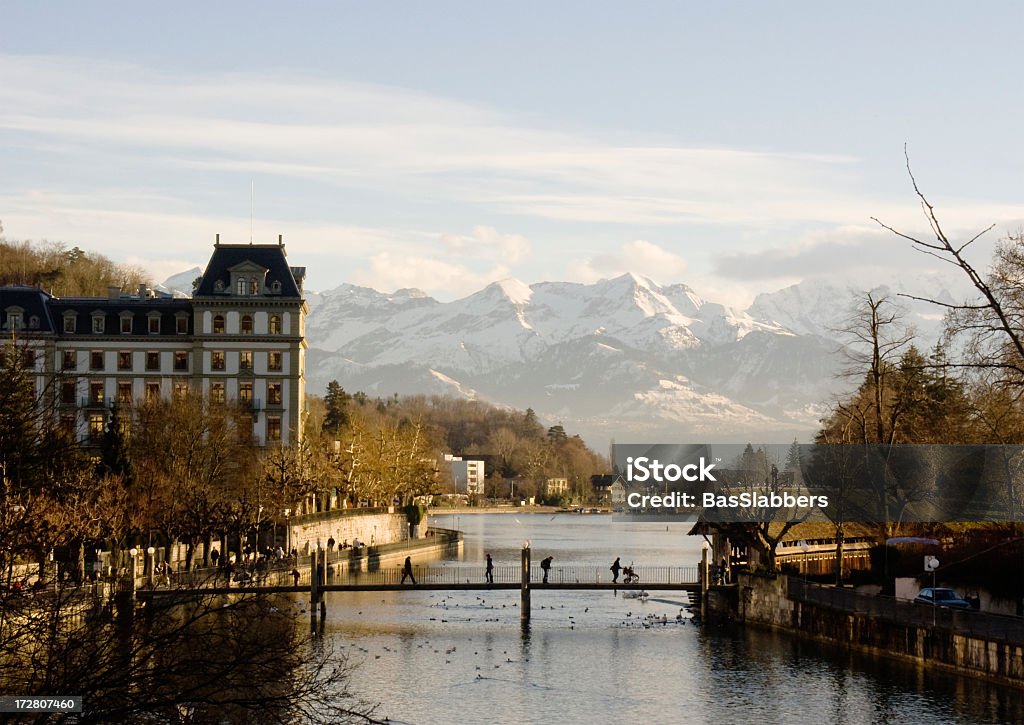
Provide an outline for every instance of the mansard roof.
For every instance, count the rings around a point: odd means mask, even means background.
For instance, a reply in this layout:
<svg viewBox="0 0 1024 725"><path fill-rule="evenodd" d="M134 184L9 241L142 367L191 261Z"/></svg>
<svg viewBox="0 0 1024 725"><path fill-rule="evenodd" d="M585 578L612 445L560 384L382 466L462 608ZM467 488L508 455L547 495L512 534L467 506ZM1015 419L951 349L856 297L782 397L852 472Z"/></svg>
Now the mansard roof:
<svg viewBox="0 0 1024 725"><path fill-rule="evenodd" d="M93 333L93 317L102 316L104 320L104 334L114 335L121 334L121 318L129 316L132 320L132 335L149 335L148 322L149 316L160 315L160 335L176 335L176 316L183 315L189 317L189 331L192 326L191 314L192 310L191 300L186 298L121 296L116 298L84 297L52 298L48 303L50 313L56 322L57 330L64 333L63 318L68 314L74 315L75 330L72 334L88 335Z"/></svg>
<svg viewBox="0 0 1024 725"><path fill-rule="evenodd" d="M36 287L20 286L0 287L0 329L7 330L7 309L16 308L22 312L24 329L28 329L29 322L33 317L38 319L38 327L30 331L35 332L52 332L54 328L47 307L50 297L47 293Z"/></svg>
<svg viewBox="0 0 1024 725"><path fill-rule="evenodd" d="M256 267L267 271L259 295L279 298L301 298L302 294L300 285L304 269L296 268L294 274L286 259L284 246L280 244L243 244L237 245L217 244L193 297L215 297L232 295L234 291L231 285L233 271L237 273L245 269L248 262L250 270ZM273 291L275 282L280 283L280 292Z"/></svg>

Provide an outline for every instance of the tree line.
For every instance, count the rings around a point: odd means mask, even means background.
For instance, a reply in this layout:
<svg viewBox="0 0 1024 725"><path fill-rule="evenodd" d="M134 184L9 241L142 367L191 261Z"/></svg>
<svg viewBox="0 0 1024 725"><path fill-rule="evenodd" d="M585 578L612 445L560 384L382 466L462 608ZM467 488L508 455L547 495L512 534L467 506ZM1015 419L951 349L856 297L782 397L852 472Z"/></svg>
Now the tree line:
<svg viewBox="0 0 1024 725"><path fill-rule="evenodd" d="M144 272L140 269L116 263L101 255L85 251L76 246L69 248L64 243L55 242L7 241L0 225L0 286L19 285L39 287L57 296L69 297L82 296L106 296L110 287L132 291L148 281Z"/></svg>

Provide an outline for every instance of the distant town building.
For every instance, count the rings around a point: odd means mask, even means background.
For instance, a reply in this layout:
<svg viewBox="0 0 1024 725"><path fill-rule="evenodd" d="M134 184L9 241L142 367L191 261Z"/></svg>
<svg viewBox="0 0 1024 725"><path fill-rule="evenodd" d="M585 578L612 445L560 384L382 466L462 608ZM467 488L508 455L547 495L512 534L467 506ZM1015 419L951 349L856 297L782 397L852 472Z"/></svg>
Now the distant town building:
<svg viewBox="0 0 1024 725"><path fill-rule="evenodd" d="M595 475L590 478L595 499L599 502L615 506L624 504L626 500L626 492L625 481L621 475L613 474L604 474L600 475Z"/></svg>
<svg viewBox="0 0 1024 725"><path fill-rule="evenodd" d="M544 495L548 497L565 495L568 491L568 478L548 478L544 485Z"/></svg>
<svg viewBox="0 0 1024 725"><path fill-rule="evenodd" d="M451 465L452 480L458 493L471 495L484 493L485 465L484 460L463 460L462 457L445 454L444 459Z"/></svg>
<svg viewBox="0 0 1024 725"><path fill-rule="evenodd" d="M253 439L260 444L290 443L299 440L304 396L304 317L308 309L302 295L305 268L287 264L284 244L219 244L219 238L192 298L178 298L143 287L128 293L112 287L106 297L54 297L35 287L0 287L0 326L5 337L25 344L41 390L50 389L57 416L67 431L83 441L97 440L102 435L110 408L153 397L169 398L190 390L200 392L214 402L237 401L250 409Z"/></svg>

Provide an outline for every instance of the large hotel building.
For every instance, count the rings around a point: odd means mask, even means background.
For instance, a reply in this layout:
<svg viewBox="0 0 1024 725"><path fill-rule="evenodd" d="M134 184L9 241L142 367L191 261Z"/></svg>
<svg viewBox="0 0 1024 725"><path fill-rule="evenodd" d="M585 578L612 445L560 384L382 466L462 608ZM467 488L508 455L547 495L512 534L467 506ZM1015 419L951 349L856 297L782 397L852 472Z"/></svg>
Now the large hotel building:
<svg viewBox="0 0 1024 725"><path fill-rule="evenodd" d="M288 443L299 440L304 397L304 317L307 310L302 288L306 268L288 266L284 244L219 244L219 236L212 255L190 298L178 298L143 288L127 293L113 287L106 297L59 298L33 287L0 287L0 324L7 339L15 339L27 345L42 389L47 387L62 425L83 442L102 436L110 408L157 396L168 398L192 389L215 401L238 401L252 410L253 439L262 444Z"/></svg>

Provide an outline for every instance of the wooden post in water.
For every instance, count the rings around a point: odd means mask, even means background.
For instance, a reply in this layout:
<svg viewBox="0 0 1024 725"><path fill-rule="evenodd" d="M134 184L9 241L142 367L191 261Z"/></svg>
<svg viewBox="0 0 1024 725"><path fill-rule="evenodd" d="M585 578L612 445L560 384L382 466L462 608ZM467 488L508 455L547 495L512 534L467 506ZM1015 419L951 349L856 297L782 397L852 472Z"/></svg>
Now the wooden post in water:
<svg viewBox="0 0 1024 725"><path fill-rule="evenodd" d="M707 541L704 541L702 547L702 555L699 576L701 588L701 610L702 620L706 613L706 607L710 583L708 554L710 546Z"/></svg>
<svg viewBox="0 0 1024 725"><path fill-rule="evenodd" d="M521 573L521 620L525 622L530 620L530 607L531 603L530 586L530 572L531 558L529 541L525 541L521 553L522 568Z"/></svg>
<svg viewBox="0 0 1024 725"><path fill-rule="evenodd" d="M316 633L317 629L317 607L319 596L319 584L317 574L317 565L319 554L319 549L313 549L311 553L310 564L310 612L311 632Z"/></svg>

